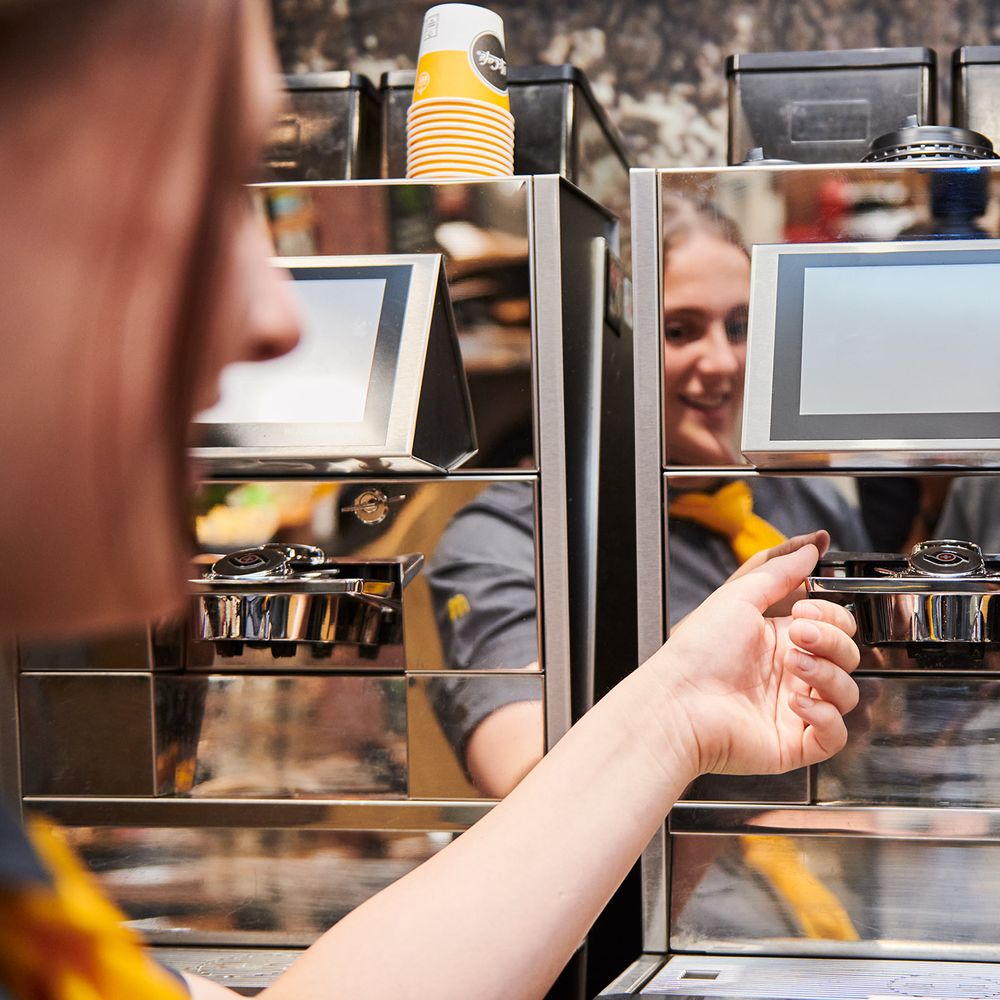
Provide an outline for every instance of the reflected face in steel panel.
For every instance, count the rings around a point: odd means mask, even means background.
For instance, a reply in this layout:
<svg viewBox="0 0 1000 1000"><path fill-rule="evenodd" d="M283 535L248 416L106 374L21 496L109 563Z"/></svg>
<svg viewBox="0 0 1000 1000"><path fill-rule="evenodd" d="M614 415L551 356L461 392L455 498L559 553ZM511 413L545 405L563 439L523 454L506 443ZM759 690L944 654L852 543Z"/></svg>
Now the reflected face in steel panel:
<svg viewBox="0 0 1000 1000"><path fill-rule="evenodd" d="M362 902L437 852L450 841L452 834L348 833L308 830L266 829L148 829L104 827L67 829L67 837L89 866L98 872L103 889L122 907L133 926L153 942L195 944L305 946Z"/></svg>

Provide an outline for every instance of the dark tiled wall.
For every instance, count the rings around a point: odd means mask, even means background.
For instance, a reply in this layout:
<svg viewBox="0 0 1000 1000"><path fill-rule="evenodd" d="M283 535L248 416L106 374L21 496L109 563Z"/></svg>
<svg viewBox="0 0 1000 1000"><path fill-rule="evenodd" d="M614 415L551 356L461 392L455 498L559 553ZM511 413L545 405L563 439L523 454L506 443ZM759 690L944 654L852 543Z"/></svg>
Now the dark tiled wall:
<svg viewBox="0 0 1000 1000"><path fill-rule="evenodd" d="M724 57L733 52L926 45L938 49L941 86L940 120L948 121L948 81L951 50L962 45L1000 44L1000 0L732 0L500 0L487 4L504 18L509 58L517 64L572 62L586 71L599 98L622 133L635 164L652 166L717 164L725 162L726 104ZM376 80L387 69L414 66L423 12L431 4L414 0L272 0L281 59L287 72L353 68Z"/></svg>

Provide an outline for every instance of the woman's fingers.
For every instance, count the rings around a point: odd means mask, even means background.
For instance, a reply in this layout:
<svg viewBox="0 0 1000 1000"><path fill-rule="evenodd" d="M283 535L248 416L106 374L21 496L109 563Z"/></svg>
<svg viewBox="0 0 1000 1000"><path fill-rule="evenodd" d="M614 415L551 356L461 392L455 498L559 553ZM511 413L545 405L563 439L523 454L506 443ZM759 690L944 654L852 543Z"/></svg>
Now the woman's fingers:
<svg viewBox="0 0 1000 1000"><path fill-rule="evenodd" d="M860 652L856 644L839 622L832 622L819 619L808 619L796 618L788 625L788 637L795 645L816 657L827 659L849 673L856 669L860 661Z"/></svg>
<svg viewBox="0 0 1000 1000"><path fill-rule="evenodd" d="M858 704L860 696L858 686L854 679L837 664L826 659L810 655L792 648L786 655L786 668L807 685L811 695L833 706L839 714L845 715L852 711Z"/></svg>
<svg viewBox="0 0 1000 1000"><path fill-rule="evenodd" d="M856 621L851 613L845 608L828 600L816 599L806 599L797 602L791 609L791 616L796 619L808 619L827 622L837 627L850 636L854 635L857 629Z"/></svg>
<svg viewBox="0 0 1000 1000"><path fill-rule="evenodd" d="M807 724L802 737L802 765L806 766L821 762L841 750L847 743L847 730L843 718L835 706L826 701L818 700L800 693L789 694L788 702L790 709Z"/></svg>

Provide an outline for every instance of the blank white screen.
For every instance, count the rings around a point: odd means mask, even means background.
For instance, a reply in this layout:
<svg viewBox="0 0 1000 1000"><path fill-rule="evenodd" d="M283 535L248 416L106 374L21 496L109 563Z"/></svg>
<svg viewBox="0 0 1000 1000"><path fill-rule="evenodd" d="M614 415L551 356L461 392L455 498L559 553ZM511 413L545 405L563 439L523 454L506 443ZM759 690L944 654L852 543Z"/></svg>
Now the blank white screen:
<svg viewBox="0 0 1000 1000"><path fill-rule="evenodd" d="M963 413L1000 412L1000 264L938 264L805 268L802 334L801 415L876 413Z"/></svg>
<svg viewBox="0 0 1000 1000"><path fill-rule="evenodd" d="M286 356L259 363L238 362L228 366L222 371L219 402L195 418L204 423L325 423L358 422L363 420L386 282L383 278L333 280L313 279L292 282L302 315L302 335L299 344Z"/></svg>

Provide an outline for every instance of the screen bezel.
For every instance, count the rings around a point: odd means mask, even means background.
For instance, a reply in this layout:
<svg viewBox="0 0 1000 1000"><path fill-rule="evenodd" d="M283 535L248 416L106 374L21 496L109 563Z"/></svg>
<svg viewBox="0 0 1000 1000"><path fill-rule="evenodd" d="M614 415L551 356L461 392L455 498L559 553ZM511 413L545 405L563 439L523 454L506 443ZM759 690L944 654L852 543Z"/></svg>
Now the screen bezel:
<svg viewBox="0 0 1000 1000"><path fill-rule="evenodd" d="M963 412L816 414L801 414L802 334L805 271L810 268L876 267L1000 263L1000 241L986 240L948 245L874 244L754 247L754 263L770 255L774 266L752 277L752 295L758 292L758 281L773 282L773 343L771 348L769 436L771 441L813 444L853 441L859 449L874 442L898 441L991 440L1000 438L1000 412ZM751 337L761 335L763 322L751 319ZM748 362L747 408L752 396L751 370Z"/></svg>
<svg viewBox="0 0 1000 1000"><path fill-rule="evenodd" d="M337 265L327 263L314 266L287 265L275 260L275 265L287 270L294 281L385 280L385 285L378 320L363 417L360 421L296 422L278 421L230 422L195 422L199 432L199 446L207 448L252 447L254 442L264 445L271 443L276 431L280 429L283 445L294 444L309 446L347 444L364 447L386 445L389 429L389 421L413 271L413 264Z"/></svg>

